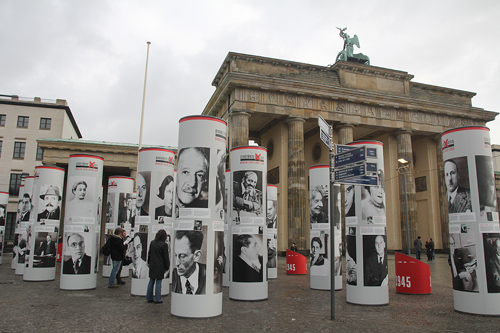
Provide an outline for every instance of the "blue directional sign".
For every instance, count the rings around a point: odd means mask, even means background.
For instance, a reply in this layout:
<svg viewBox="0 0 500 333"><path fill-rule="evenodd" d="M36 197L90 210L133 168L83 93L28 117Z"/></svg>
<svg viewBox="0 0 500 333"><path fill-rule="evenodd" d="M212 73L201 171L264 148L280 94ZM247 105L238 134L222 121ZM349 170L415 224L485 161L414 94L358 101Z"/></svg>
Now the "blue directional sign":
<svg viewBox="0 0 500 333"><path fill-rule="evenodd" d="M356 146L343 145L337 144L336 147L336 154L340 154L357 148Z"/></svg>
<svg viewBox="0 0 500 333"><path fill-rule="evenodd" d="M335 160L334 167L336 168L347 165L366 161L366 148L367 147L364 146L357 148L344 152L335 156Z"/></svg>
<svg viewBox="0 0 500 333"><path fill-rule="evenodd" d="M379 186L378 182L379 178L376 176L368 176L364 175L366 176L361 176L359 177L341 180L337 181L337 183L344 184L350 184L368 186Z"/></svg>
<svg viewBox="0 0 500 333"><path fill-rule="evenodd" d="M366 171L369 172L377 172L377 164L375 163L366 163Z"/></svg>
<svg viewBox="0 0 500 333"><path fill-rule="evenodd" d="M334 180L337 181L351 178L358 177L366 175L366 168L365 164L359 164L361 165L357 165L350 167L344 168L339 170L335 170L334 175Z"/></svg>

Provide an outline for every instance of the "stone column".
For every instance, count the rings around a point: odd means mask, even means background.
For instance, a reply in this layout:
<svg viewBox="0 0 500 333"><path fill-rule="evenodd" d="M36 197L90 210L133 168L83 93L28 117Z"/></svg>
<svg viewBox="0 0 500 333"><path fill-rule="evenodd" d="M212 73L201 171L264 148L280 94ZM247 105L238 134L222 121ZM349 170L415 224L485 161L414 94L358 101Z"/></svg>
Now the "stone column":
<svg viewBox="0 0 500 333"><path fill-rule="evenodd" d="M399 178L400 210L400 216L402 236L402 246L404 253L407 253L407 235L405 201L405 194L407 200L408 218L410 245L410 249L412 248L413 240L417 237L416 194L412 153L411 132L410 130L402 130L397 133L397 144L398 158L402 157L409 161L410 161L408 167L401 171ZM404 190L404 177L406 177L406 194Z"/></svg>
<svg viewBox="0 0 500 333"><path fill-rule="evenodd" d="M337 127L338 137L338 144L346 144L353 141L353 132L354 126L351 124L343 123ZM341 185L341 219L342 241L343 247L345 250L345 211L344 207L345 197L345 185Z"/></svg>
<svg viewBox="0 0 500 333"><path fill-rule="evenodd" d="M444 165L442 149L441 135L435 137L436 148L438 184L440 211L439 218L440 216L442 242L443 246L443 250L449 249L449 221L447 200L442 199L447 197L447 189L444 176Z"/></svg>
<svg viewBox="0 0 500 333"><path fill-rule="evenodd" d="M229 135L230 143L229 150L235 147L242 146L247 146L249 142L249 123L250 113L245 111L232 110L230 114L230 125L229 127L230 131Z"/></svg>
<svg viewBox="0 0 500 333"><path fill-rule="evenodd" d="M305 166L304 145L304 125L305 119L291 116L285 121L288 125L288 241L289 243L287 248L290 248L291 242L295 242L299 250L303 251L309 248L308 233L309 225L306 210L307 190Z"/></svg>

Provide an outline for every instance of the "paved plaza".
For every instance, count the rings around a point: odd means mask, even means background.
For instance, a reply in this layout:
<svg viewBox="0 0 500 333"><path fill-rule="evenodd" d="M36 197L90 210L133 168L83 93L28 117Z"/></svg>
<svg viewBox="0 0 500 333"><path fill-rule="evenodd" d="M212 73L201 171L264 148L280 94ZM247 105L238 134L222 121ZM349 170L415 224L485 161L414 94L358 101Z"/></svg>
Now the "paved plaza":
<svg viewBox="0 0 500 333"><path fill-rule="evenodd" d="M41 282L25 282L10 269L10 254L5 254L0 270L0 332L120 332L163 331L212 332L246 331L307 332L322 331L355 332L500 332L500 317L490 317L464 314L454 311L450 271L445 254L437 254L435 261L429 262L432 278L432 295L411 295L397 294L395 289L394 255L389 255L390 297L388 306L360 306L346 303L345 289L336 292L336 320L330 320L330 291L310 290L308 275L285 275L285 258L279 258L279 279L269 281L269 297L268 301L250 302L231 301L228 297L228 287L223 290L223 312L221 316L205 319L187 319L170 315L170 296L163 297L164 304L147 304L144 298L130 295L130 278L126 278L127 284L115 289L107 289L107 278L98 277L97 289L84 291L64 291L59 289L59 273L55 281Z"/></svg>

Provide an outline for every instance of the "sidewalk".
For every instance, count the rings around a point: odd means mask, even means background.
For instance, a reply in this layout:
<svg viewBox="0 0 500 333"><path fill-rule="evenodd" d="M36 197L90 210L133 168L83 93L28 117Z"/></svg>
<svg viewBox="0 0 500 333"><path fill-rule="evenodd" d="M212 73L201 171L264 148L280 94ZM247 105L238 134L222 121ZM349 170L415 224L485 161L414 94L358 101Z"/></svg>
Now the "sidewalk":
<svg viewBox="0 0 500 333"><path fill-rule="evenodd" d="M361 332L472 332L500 332L500 318L462 314L454 311L450 271L447 261L447 255L437 253L435 261L429 262L432 278L432 295L404 295L395 293L394 268L394 255L389 255L390 294L388 306L359 306L346 303L345 289L336 292L336 320L330 320L330 291L310 290L308 275L294 276L285 274L285 258L279 258L279 279L269 281L269 300L257 302L241 302L229 300L227 287L223 292L223 312L221 316L207 319L188 319L175 317L170 314L170 296L163 297L164 304L147 304L144 298L130 295L130 278L125 279L127 284L115 289L106 289L107 279L98 276L97 289L85 291L63 291L59 289L59 273L55 281L41 282L25 282L10 269L10 255L6 254L0 267L0 332L91 332L111 332L156 331L160 330L198 332L243 331L310 332L314 331Z"/></svg>

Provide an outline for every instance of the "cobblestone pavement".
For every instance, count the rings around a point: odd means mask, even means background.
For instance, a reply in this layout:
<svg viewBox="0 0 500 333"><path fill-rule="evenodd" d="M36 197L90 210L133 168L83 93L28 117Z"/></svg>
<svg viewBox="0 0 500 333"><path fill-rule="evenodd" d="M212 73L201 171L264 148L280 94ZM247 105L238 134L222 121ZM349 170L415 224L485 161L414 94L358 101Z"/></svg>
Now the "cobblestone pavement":
<svg viewBox="0 0 500 333"><path fill-rule="evenodd" d="M346 303L345 287L335 293L335 303L336 320L330 320L330 292L309 289L309 275L285 275L285 258L279 258L279 279L269 281L269 300L256 302L243 302L228 300L228 287L223 290L223 314L215 318L199 319L178 318L170 314L170 296L163 296L164 304L147 304L144 298L130 295L130 278L125 279L128 283L115 289L107 289L107 279L98 277L96 290L83 291L64 291L59 289L59 273L55 281L39 282L25 282L10 269L10 254L6 254L0 267L0 332L89 332L178 331L186 329L190 332L243 331L310 332L314 331L385 332L472 332L500 332L500 317L490 317L464 314L454 311L450 271L447 261L447 255L437 253L435 261L430 262L432 281L432 295L412 295L396 294L395 287L394 255L389 255L390 299L388 306L359 306Z"/></svg>

